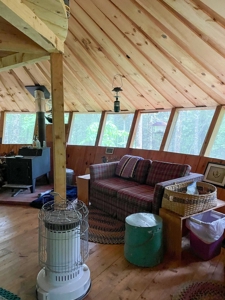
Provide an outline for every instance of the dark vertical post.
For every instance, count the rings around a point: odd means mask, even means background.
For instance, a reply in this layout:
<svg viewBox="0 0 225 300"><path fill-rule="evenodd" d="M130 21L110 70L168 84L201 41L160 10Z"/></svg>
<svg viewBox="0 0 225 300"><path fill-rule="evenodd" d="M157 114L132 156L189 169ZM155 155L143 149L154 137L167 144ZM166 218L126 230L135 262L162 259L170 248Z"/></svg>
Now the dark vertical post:
<svg viewBox="0 0 225 300"><path fill-rule="evenodd" d="M45 104L46 100L44 94L44 92L40 90L35 90L34 95L35 97L36 113L38 128L38 138L40 142L41 147L43 147L43 141L46 141L46 134L45 115Z"/></svg>
<svg viewBox="0 0 225 300"><path fill-rule="evenodd" d="M41 146L42 148L43 146L43 141L46 141L46 137L45 122L45 113L43 112L36 112L36 114L38 122L38 136Z"/></svg>

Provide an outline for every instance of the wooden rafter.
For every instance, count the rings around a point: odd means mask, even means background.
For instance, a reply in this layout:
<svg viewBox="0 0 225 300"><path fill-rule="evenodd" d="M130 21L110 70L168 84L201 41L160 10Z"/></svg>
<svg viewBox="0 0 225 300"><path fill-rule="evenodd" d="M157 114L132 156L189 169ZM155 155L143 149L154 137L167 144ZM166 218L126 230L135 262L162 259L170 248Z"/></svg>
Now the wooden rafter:
<svg viewBox="0 0 225 300"><path fill-rule="evenodd" d="M48 52L64 52L63 41L59 39L56 35L32 10L21 1L17 0L0 0L0 16L6 20L40 46Z"/></svg>
<svg viewBox="0 0 225 300"><path fill-rule="evenodd" d="M49 54L43 56L42 54L21 53L20 53L14 53L16 54L12 54L6 57L0 58L0 72L7 71L13 68L15 68L24 66L28 64L32 64L40 61L43 60L49 59Z"/></svg>

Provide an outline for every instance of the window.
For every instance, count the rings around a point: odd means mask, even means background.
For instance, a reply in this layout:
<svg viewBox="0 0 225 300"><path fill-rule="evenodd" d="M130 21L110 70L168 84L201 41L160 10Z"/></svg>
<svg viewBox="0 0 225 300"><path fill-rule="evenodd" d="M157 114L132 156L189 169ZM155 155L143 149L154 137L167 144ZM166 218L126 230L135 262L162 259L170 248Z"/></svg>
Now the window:
<svg viewBox="0 0 225 300"><path fill-rule="evenodd" d="M170 112L155 112L151 113L142 113L139 120L135 136L134 142L132 146L134 148L144 149L155 150L159 150L162 140L167 124L169 118Z"/></svg>
<svg viewBox="0 0 225 300"><path fill-rule="evenodd" d="M5 113L4 123L3 134L3 139L2 143L5 144L32 144L33 140L36 117L36 113Z"/></svg>
<svg viewBox="0 0 225 300"><path fill-rule="evenodd" d="M125 148L129 134L134 114L132 113L128 113L112 114L108 113L106 117L106 121L105 125L103 129L103 134L102 139L100 143L100 146L118 147Z"/></svg>
<svg viewBox="0 0 225 300"><path fill-rule="evenodd" d="M225 159L225 143L224 139L225 133L225 114L224 114L219 130L217 134L211 150L209 156L212 157L221 159Z"/></svg>
<svg viewBox="0 0 225 300"><path fill-rule="evenodd" d="M69 113L64 113L64 123L67 124L68 124L69 118Z"/></svg>
<svg viewBox="0 0 225 300"><path fill-rule="evenodd" d="M199 154L210 124L214 113L215 109L190 109L188 110L178 110L178 115L177 119L168 148L168 151L173 152L180 153L197 155Z"/></svg>
<svg viewBox="0 0 225 300"><path fill-rule="evenodd" d="M68 144L73 145L95 145L95 143L99 126L100 119L101 117L101 113L74 113L70 131L69 139L68 140Z"/></svg>

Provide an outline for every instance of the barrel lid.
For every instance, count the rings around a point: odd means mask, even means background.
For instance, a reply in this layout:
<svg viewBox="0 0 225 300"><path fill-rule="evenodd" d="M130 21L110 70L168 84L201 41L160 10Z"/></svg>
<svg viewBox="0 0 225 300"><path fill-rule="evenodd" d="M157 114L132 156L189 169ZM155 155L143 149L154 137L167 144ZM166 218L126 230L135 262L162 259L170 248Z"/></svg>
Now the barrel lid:
<svg viewBox="0 0 225 300"><path fill-rule="evenodd" d="M141 227L152 227L156 226L161 223L162 223L162 220L160 216L150 213L134 213L136 214L132 214L127 217L126 218L126 223L132 226Z"/></svg>

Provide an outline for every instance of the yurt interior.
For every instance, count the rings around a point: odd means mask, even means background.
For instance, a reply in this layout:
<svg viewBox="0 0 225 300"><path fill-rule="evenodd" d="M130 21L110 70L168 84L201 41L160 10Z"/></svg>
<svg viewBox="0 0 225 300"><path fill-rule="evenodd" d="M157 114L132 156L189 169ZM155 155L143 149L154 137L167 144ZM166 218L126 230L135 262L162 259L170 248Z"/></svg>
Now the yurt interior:
<svg viewBox="0 0 225 300"><path fill-rule="evenodd" d="M0 295L1 299L42 300L73 300L77 299L120 300L187 300L196 299L181 293L184 286L202 288L206 299L223 299L225 290L225 120L225 0L0 0ZM193 219L198 226L205 223L212 227L201 229L208 232L215 229L213 212L219 213L212 242L194 241L188 220ZM90 238L94 234L98 235L99 226L107 231L109 227L117 227L117 222L123 226L123 241L118 242L116 232L112 243ZM81 248L76 255L81 263L81 269L72 265L68 272L52 265L56 259L65 264L64 254L77 246ZM71 241L63 240L58 253L58 235L69 227L70 235L79 227L81 240L76 237ZM99 223L84 244L84 223L88 217L87 230L95 223ZM147 242L149 249L137 243L144 234L144 230L153 233ZM174 201L184 208L198 202L191 213L176 211ZM211 243L219 247L218 252L203 258L204 247L211 251ZM67 219L83 217L85 221L73 221L69 224L59 224L62 214ZM206 291L212 284L220 286L216 290L223 289L221 297ZM179 189L194 183L198 194ZM68 203L68 189L74 189L74 199ZM201 201L208 201L209 206L196 210ZM209 219L203 222L198 217L205 211ZM82 212L71 211L71 207L79 208L83 204ZM121 205L121 194L126 198L127 204ZM105 223L100 222L103 213L107 219ZM164 206L166 197L171 208ZM136 197L147 206L140 206ZM159 242L160 250L154 250ZM145 162L148 169L143 172ZM141 173L146 172L146 180ZM142 192L137 189L141 184ZM50 209L54 214L49 217ZM161 170L156 170L160 164Z"/></svg>

